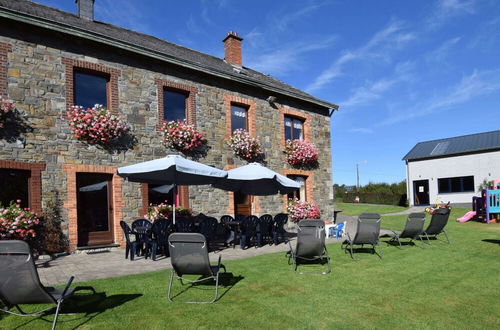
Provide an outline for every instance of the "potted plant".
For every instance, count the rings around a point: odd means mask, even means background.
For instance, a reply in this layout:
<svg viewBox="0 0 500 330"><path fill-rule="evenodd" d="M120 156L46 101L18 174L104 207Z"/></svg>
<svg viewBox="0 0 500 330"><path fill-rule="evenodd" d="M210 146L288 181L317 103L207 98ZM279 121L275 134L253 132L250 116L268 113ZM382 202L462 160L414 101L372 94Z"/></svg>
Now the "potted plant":
<svg viewBox="0 0 500 330"><path fill-rule="evenodd" d="M143 216L152 222L156 220L161 218L168 219L172 219L173 214L173 210L172 206L165 203L160 204L156 205L151 204L148 208L147 213ZM191 217L192 213L190 209L180 206L176 206L175 210L176 214L176 217Z"/></svg>
<svg viewBox="0 0 500 330"><path fill-rule="evenodd" d="M178 150L182 152L190 152L195 151L201 148L207 144L207 141L204 134L200 132L195 129L194 125L187 124L186 119L181 121L169 121L164 123L162 131L163 133L163 143L165 147Z"/></svg>
<svg viewBox="0 0 500 330"><path fill-rule="evenodd" d="M7 239L30 240L37 236L36 227L40 222L36 214L30 211L29 208L21 208L20 204L22 200L17 200L16 203L12 202L7 208L0 207L0 239Z"/></svg>
<svg viewBox="0 0 500 330"><path fill-rule="evenodd" d="M284 152L286 156L286 160L288 164L298 167L317 166L318 161L319 157L317 148L314 144L301 140L287 140L286 143Z"/></svg>
<svg viewBox="0 0 500 330"><path fill-rule="evenodd" d="M0 129L4 126L7 115L15 110L15 104L10 100L6 99L1 96L0 97Z"/></svg>
<svg viewBox="0 0 500 330"><path fill-rule="evenodd" d="M295 198L288 200L287 211L290 217L293 222L297 223L301 220L306 219L319 219L321 215L320 214L320 208L318 204L306 202L301 201Z"/></svg>
<svg viewBox="0 0 500 330"><path fill-rule="evenodd" d="M242 159L249 161L254 161L258 159L263 156L263 152L259 140L256 138L251 137L247 131L243 129L236 129L233 133L228 143L232 150L234 154Z"/></svg>

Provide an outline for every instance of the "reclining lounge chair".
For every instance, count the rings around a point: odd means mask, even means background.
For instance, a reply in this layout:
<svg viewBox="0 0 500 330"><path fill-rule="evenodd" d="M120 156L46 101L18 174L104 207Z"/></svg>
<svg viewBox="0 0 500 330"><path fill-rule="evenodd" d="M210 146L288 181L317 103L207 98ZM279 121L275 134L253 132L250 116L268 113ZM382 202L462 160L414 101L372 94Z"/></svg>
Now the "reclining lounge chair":
<svg viewBox="0 0 500 330"><path fill-rule="evenodd" d="M426 230L424 230L423 234L427 239L428 243L430 244L429 236L433 236L435 238L442 233L444 234L448 243L450 243L448 236L444 228L447 224L450 213L450 209L446 208L442 208L434 211L432 215L430 223Z"/></svg>
<svg viewBox="0 0 500 330"><path fill-rule="evenodd" d="M349 246L349 251L352 258L355 259L353 253L353 245L361 245L362 247L366 244L372 246L372 254L375 253L382 259L382 255L376 251L375 247L378 245L379 241L381 216L376 213L363 213L358 216L357 227L356 232L353 238L347 233L348 238L341 243L341 248L345 248L346 253Z"/></svg>
<svg viewBox="0 0 500 330"><path fill-rule="evenodd" d="M402 248L401 239L410 239L409 243L414 240L419 239L423 243L421 236L423 232L423 228L425 220L426 215L422 212L423 213L411 213L408 217L404 228L402 232L398 235L394 230L390 242L398 242L400 248Z"/></svg>

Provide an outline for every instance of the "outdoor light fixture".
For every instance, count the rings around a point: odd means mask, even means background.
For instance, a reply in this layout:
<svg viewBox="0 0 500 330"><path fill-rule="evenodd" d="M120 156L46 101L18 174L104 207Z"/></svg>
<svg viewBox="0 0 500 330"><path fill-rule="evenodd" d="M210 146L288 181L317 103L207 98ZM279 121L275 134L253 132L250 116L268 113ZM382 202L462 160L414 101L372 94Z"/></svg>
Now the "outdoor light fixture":
<svg viewBox="0 0 500 330"><path fill-rule="evenodd" d="M271 104L276 102L277 98L274 96L270 96L265 100L270 103L271 103Z"/></svg>

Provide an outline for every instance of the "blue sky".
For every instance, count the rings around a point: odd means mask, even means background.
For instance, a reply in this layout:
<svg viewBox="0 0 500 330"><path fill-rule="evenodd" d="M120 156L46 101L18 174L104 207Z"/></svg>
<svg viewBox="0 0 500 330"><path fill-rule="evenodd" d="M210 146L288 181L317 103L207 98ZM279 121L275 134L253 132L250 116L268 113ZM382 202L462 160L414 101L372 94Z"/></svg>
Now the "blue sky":
<svg viewBox="0 0 500 330"><path fill-rule="evenodd" d="M417 142L500 129L500 12L500 2L496 0L440 0L418 1L381 0L347 1L190 0L182 1L96 0L96 19L158 37L214 56L223 57L223 45L221 41L228 31L233 30L243 37L243 65L271 75L320 98L338 104L341 108L331 118L334 183L351 185L356 183L356 163L360 164L360 184L371 182L397 182L405 179L405 166L401 159ZM77 11L73 0L38 0L37 2L71 12Z"/></svg>

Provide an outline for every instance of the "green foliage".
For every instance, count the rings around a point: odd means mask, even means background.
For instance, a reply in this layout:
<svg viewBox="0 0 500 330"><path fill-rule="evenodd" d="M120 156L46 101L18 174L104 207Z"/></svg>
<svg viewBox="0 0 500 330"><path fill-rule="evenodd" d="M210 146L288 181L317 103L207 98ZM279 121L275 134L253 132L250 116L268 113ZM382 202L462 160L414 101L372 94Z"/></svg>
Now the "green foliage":
<svg viewBox="0 0 500 330"><path fill-rule="evenodd" d="M481 184L480 184L478 188L478 192L481 192L483 190L489 190L494 188L494 182L493 180L489 181L486 179L484 179Z"/></svg>
<svg viewBox="0 0 500 330"><path fill-rule="evenodd" d="M344 211L340 214L352 216L356 216L362 213L367 212L372 212L381 214L394 213L403 211L407 209L406 207L397 206L393 205L375 205L359 203L341 203L337 202L335 205L335 209L339 209Z"/></svg>
<svg viewBox="0 0 500 330"><path fill-rule="evenodd" d="M356 198L359 197L361 203L380 204L404 206L408 206L406 191L406 181L400 181L402 182L389 184L387 183L370 183L364 186L360 187L359 191L356 191L356 188L352 189L348 189L348 187L344 185L334 185L335 195L335 199L347 203L354 203Z"/></svg>

